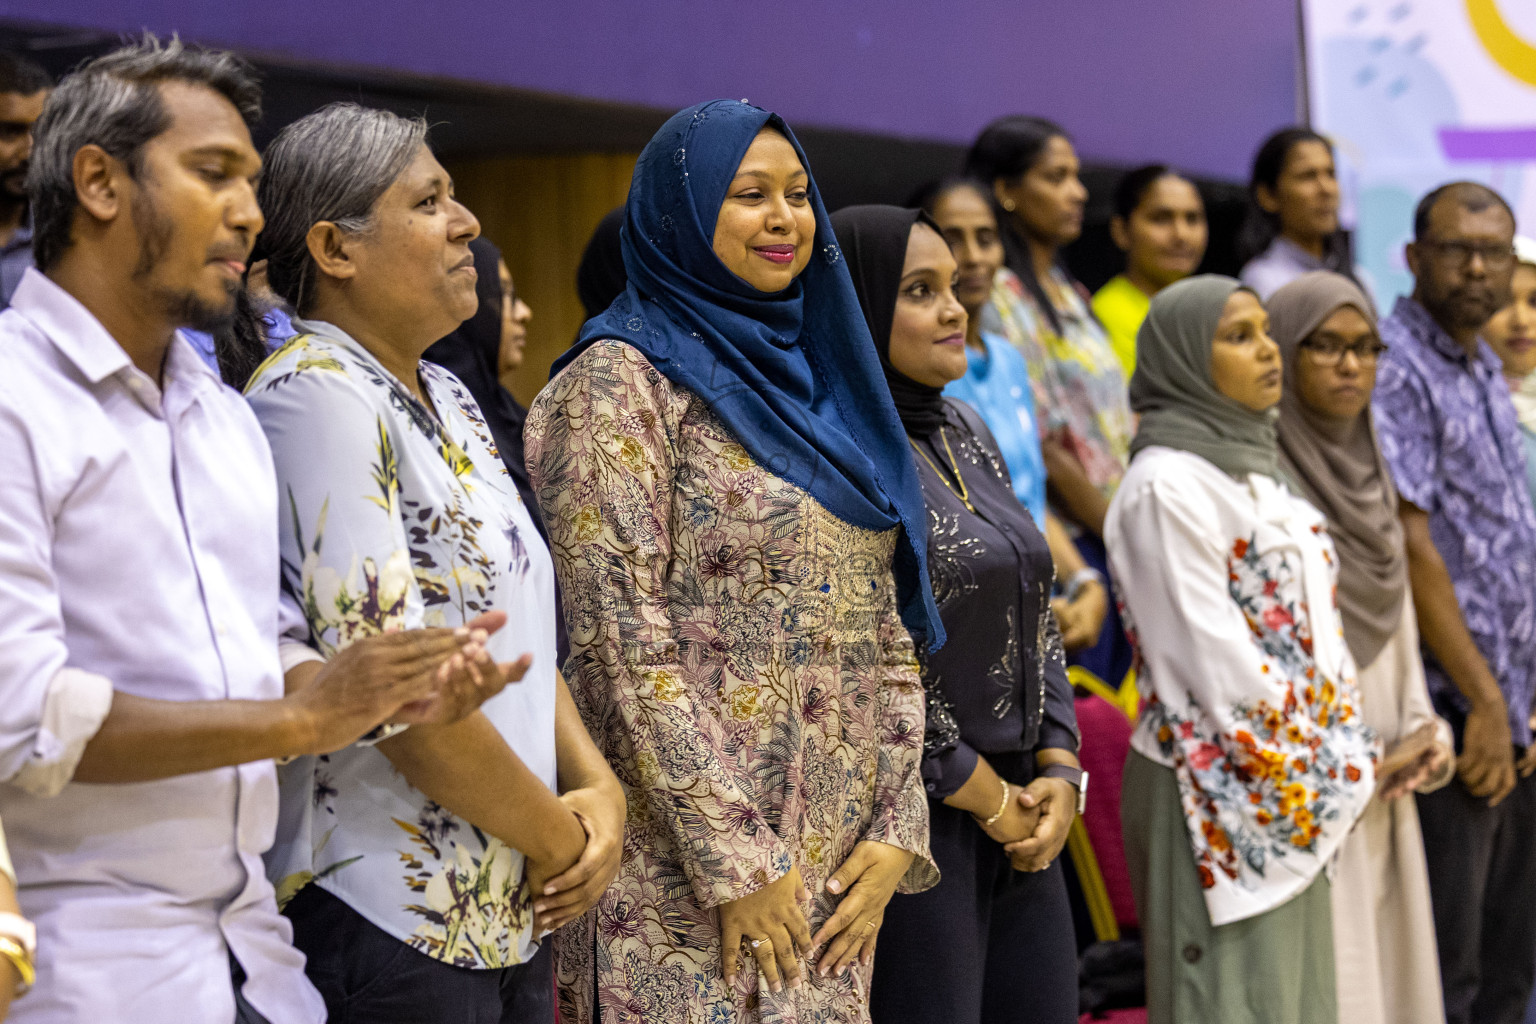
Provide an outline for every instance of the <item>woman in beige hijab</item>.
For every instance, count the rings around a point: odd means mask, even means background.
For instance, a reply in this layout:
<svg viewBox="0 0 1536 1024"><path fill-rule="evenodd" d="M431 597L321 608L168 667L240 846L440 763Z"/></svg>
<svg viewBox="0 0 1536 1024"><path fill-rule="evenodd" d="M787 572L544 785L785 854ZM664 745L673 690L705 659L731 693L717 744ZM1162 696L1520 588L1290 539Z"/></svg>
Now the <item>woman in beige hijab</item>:
<svg viewBox="0 0 1536 1024"><path fill-rule="evenodd" d="M1353 281L1329 271L1307 273L1276 291L1267 302L1272 336L1281 349L1285 379L1277 427L1282 469L1326 518L1340 561L1337 595L1346 641L1356 662L1364 718L1381 736L1386 752L1378 769L1377 795L1340 849L1332 892L1339 1020L1355 1024L1442 1024L1444 1019L1426 866L1413 791L1427 792L1448 782L1454 766L1449 728L1433 713L1423 677L1395 487L1377 445L1370 407L1380 343L1373 305Z"/></svg>

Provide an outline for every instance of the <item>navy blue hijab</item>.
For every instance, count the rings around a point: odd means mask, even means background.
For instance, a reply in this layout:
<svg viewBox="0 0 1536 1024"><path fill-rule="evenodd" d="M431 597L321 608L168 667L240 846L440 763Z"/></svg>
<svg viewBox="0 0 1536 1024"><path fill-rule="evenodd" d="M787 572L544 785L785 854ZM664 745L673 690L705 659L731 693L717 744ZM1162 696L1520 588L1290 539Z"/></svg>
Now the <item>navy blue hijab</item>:
<svg viewBox="0 0 1536 1024"><path fill-rule="evenodd" d="M945 637L928 582L926 512L916 472L848 271L813 179L808 188L815 219L815 250L805 271L783 292L762 293L729 271L713 252L714 228L732 178L759 131L769 126L786 136L809 173L809 164L788 126L777 115L742 102L716 100L680 111L664 124L641 154L631 184L621 238L628 287L604 313L588 321L574 346L553 365L552 376L594 342L614 338L634 346L667 378L699 395L761 466L804 489L837 518L869 530L903 527L894 564L903 621L918 643L936 651Z"/></svg>

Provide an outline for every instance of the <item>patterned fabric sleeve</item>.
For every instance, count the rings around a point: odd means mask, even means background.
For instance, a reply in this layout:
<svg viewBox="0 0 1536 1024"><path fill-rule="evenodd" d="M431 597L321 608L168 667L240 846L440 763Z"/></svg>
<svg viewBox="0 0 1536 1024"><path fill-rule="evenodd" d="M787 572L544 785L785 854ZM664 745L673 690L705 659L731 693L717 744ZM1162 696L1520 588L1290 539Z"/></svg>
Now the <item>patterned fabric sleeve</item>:
<svg viewBox="0 0 1536 1024"><path fill-rule="evenodd" d="M1433 406L1421 383L1407 366L1389 355L1381 364L1373 396L1372 407L1379 443L1401 497L1424 511L1433 511L1438 505L1440 464L1439 430L1435 422Z"/></svg>
<svg viewBox="0 0 1536 1024"><path fill-rule="evenodd" d="M635 350L617 343L598 343L570 365L542 393L530 414L525 437L529 472L540 501L560 579L577 670L571 680L577 688L602 686L608 694L586 703L613 707L622 733L620 777L643 790L654 819L663 822L701 906L711 907L749 895L786 873L792 864L789 848L764 823L752 796L753 786L736 759L724 752L724 735L693 675L683 667L665 590L671 558L672 491L675 460L669 432L666 381Z"/></svg>
<svg viewBox="0 0 1536 1024"><path fill-rule="evenodd" d="M338 370L308 368L256 387L248 397L267 435L280 483L280 539L285 584L304 612L312 643L327 659L356 640L390 630L426 626L425 604L413 570L400 505L399 467L396 443L377 409L348 377Z"/></svg>
<svg viewBox="0 0 1536 1024"><path fill-rule="evenodd" d="M940 878L929 851L929 817L927 796L922 775L925 703L913 641L900 620L895 601L890 603L880 627L884 671L881 689L881 743L875 780L875 803L870 824L863 838L895 846L916 854L897 892L914 893L933 887Z"/></svg>

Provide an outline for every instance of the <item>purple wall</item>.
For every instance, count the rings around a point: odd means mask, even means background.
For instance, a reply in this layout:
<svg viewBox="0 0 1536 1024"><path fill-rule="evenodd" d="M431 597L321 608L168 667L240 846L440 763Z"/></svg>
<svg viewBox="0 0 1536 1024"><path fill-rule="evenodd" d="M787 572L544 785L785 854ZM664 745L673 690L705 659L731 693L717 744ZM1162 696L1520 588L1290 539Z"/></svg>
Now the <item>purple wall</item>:
<svg viewBox="0 0 1536 1024"><path fill-rule="evenodd" d="M671 108L718 96L746 97L800 123L963 143L994 115L1016 112L1042 113L1066 124L1086 157L1115 162L1170 161L1197 172L1241 178L1261 136L1294 118L1298 47L1295 0L1065 0L971 0L946 4L905 0L776 0L436 0L197 2L193 0L79 0L42 6L33 0L0 0L0 18L55 21L115 32L147 28L287 58L367 65L553 93Z"/></svg>

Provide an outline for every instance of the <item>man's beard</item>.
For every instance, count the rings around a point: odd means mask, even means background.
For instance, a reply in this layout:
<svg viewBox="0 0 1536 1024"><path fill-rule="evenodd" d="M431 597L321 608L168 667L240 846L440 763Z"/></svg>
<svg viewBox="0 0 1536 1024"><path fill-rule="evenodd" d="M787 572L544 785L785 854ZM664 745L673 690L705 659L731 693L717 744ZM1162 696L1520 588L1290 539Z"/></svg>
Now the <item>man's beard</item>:
<svg viewBox="0 0 1536 1024"><path fill-rule="evenodd" d="M0 174L0 203L14 207L15 204L24 203L28 197L26 189L26 177L28 170L28 164L24 163L18 167L11 169Z"/></svg>
<svg viewBox="0 0 1536 1024"><path fill-rule="evenodd" d="M151 300L158 306L169 321L177 326L212 333L228 326L233 319L239 282L229 281L225 287L227 298L221 305L210 304L191 290L179 291L156 287L148 282L155 266L169 249L174 233L174 223L170 217L165 217L144 188L135 192L132 202L134 220L140 234L139 253L132 274L133 280L145 287Z"/></svg>
<svg viewBox="0 0 1536 1024"><path fill-rule="evenodd" d="M1450 329L1480 330L1502 306L1491 289L1462 289L1450 289L1444 294L1431 296L1425 304L1437 322Z"/></svg>

